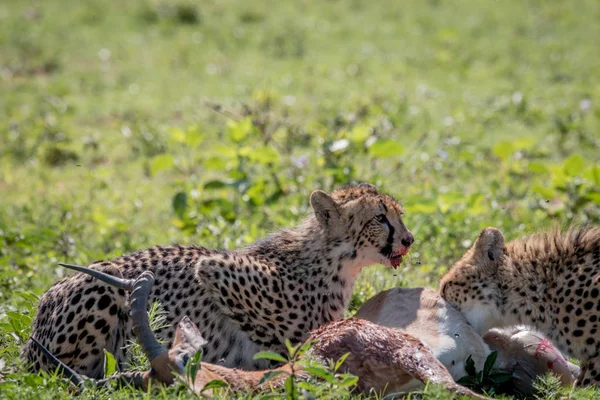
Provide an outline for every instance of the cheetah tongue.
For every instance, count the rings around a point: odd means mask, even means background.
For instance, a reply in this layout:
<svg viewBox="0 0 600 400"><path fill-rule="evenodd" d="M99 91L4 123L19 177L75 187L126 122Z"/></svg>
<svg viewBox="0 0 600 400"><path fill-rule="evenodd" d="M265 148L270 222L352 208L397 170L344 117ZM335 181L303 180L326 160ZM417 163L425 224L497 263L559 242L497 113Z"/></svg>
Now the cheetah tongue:
<svg viewBox="0 0 600 400"><path fill-rule="evenodd" d="M395 255L391 257L390 258L391 264L394 269L397 269L400 264L401 264L402 260L402 256L400 255Z"/></svg>

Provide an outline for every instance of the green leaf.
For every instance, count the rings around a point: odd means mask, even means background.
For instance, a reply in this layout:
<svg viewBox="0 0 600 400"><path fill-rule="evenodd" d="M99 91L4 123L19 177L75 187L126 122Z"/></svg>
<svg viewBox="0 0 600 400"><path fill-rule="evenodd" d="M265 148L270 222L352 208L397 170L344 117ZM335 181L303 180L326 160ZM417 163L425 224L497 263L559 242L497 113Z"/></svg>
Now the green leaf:
<svg viewBox="0 0 600 400"><path fill-rule="evenodd" d="M277 370L274 370L264 373L259 382L259 385L261 385L266 382L282 374L286 373L285 371Z"/></svg>
<svg viewBox="0 0 600 400"><path fill-rule="evenodd" d="M223 188L227 186L227 185L225 182L217 180L213 180L204 184L204 189L207 190L214 190Z"/></svg>
<svg viewBox="0 0 600 400"><path fill-rule="evenodd" d="M225 388L229 387L229 384L228 384L222 380L212 380L206 384L202 390L203 391L214 389Z"/></svg>
<svg viewBox="0 0 600 400"><path fill-rule="evenodd" d="M553 188L540 186L534 186L532 189L533 192L538 194L546 200L554 199L555 195L555 191Z"/></svg>
<svg viewBox="0 0 600 400"><path fill-rule="evenodd" d="M229 120L227 124L229 138L234 142L239 143L246 139L255 129L251 118L248 117L238 121Z"/></svg>
<svg viewBox="0 0 600 400"><path fill-rule="evenodd" d="M484 366L483 372L485 376L489 375L496 361L498 355L497 351L492 351L486 359Z"/></svg>
<svg viewBox="0 0 600 400"><path fill-rule="evenodd" d="M150 168L152 175L155 175L161 171L171 168L174 164L173 157L169 154L162 154L154 157L151 162Z"/></svg>
<svg viewBox="0 0 600 400"><path fill-rule="evenodd" d="M600 166L594 165L583 174L586 179L590 180L593 184L598 185L600 185Z"/></svg>
<svg viewBox="0 0 600 400"><path fill-rule="evenodd" d="M194 383L198 372L201 366L201 360L203 352L200 348L194 355L194 356L190 362L186 366L186 370L188 378L188 380Z"/></svg>
<svg viewBox="0 0 600 400"><path fill-rule="evenodd" d="M536 143L534 139L528 138L524 137L526 138L520 138L514 141L514 147L517 149L522 150L526 150L532 148Z"/></svg>
<svg viewBox="0 0 600 400"><path fill-rule="evenodd" d="M233 146L229 143L228 145L224 144L219 144L212 147L206 151L206 154L210 154L210 155L225 159L233 159L237 157L237 147Z"/></svg>
<svg viewBox="0 0 600 400"><path fill-rule="evenodd" d="M512 374L499 372L493 374L488 377L493 380L496 384L508 382L512 377Z"/></svg>
<svg viewBox="0 0 600 400"><path fill-rule="evenodd" d="M464 386L470 386L474 384L475 383L474 379L476 379L472 376L467 376L464 376L457 380L456 382Z"/></svg>
<svg viewBox="0 0 600 400"><path fill-rule="evenodd" d="M585 167L585 162L584 158L580 155L575 154L566 159L563 165L564 172L569 176L573 177L578 175L582 173Z"/></svg>
<svg viewBox="0 0 600 400"><path fill-rule="evenodd" d="M505 161L508 160L511 155L516 151L515 147L511 142L507 141L502 141L495 144L492 151L494 155L495 155L499 158Z"/></svg>
<svg viewBox="0 0 600 400"><path fill-rule="evenodd" d="M300 345L293 345L289 338L286 338L285 340L285 344L289 355L290 355L295 358L296 354L297 351Z"/></svg>
<svg viewBox="0 0 600 400"><path fill-rule="evenodd" d="M399 156L403 154L405 150L404 146L397 142L389 139L380 140L382 139L378 140L369 147L369 153L372 157L379 158L383 158L390 157Z"/></svg>
<svg viewBox="0 0 600 400"><path fill-rule="evenodd" d="M177 127L173 127L168 130L168 132L173 139L178 142L183 143L185 142L185 133L181 128Z"/></svg>
<svg viewBox="0 0 600 400"><path fill-rule="evenodd" d="M541 173L546 173L549 171L545 164L541 162L530 162L528 165L528 169L530 172L543 174Z"/></svg>
<svg viewBox="0 0 600 400"><path fill-rule="evenodd" d="M202 162L202 166L206 169L212 170L225 171L227 168L227 164L228 164L226 160L220 157L216 156L211 156L207 158Z"/></svg>
<svg viewBox="0 0 600 400"><path fill-rule="evenodd" d="M465 365L465 369L468 374L468 375L473 377L476 375L476 371L475 364L471 356L470 354L466 361Z"/></svg>
<svg viewBox="0 0 600 400"><path fill-rule="evenodd" d="M338 385L341 387L348 387L356 385L359 379L357 376L351 375L347 374L349 375L345 375L341 382Z"/></svg>
<svg viewBox="0 0 600 400"><path fill-rule="evenodd" d="M255 360L261 359L265 359L286 363L288 362L288 360L278 353L269 351L263 351L255 354L253 358Z"/></svg>
<svg viewBox="0 0 600 400"><path fill-rule="evenodd" d="M40 297L30 292L24 292L20 293L17 293L17 295L30 303L35 305L40 299Z"/></svg>
<svg viewBox="0 0 600 400"><path fill-rule="evenodd" d="M597 204L600 204L600 192L591 192L587 194L586 197L587 198Z"/></svg>
<svg viewBox="0 0 600 400"><path fill-rule="evenodd" d="M297 356L300 357L313 346L313 341L308 340L304 342L297 351Z"/></svg>
<svg viewBox="0 0 600 400"><path fill-rule="evenodd" d="M350 140L354 142L363 142L368 139L369 136L371 135L372 131L371 127L367 125L357 125L356 127L355 125L347 135Z"/></svg>
<svg viewBox="0 0 600 400"><path fill-rule="evenodd" d="M186 210L187 210L187 194L184 192L178 192L173 198L172 202L172 206L175 213L180 219L184 219Z"/></svg>
<svg viewBox="0 0 600 400"><path fill-rule="evenodd" d="M303 368L305 371L312 375L320 378L330 383L333 383L335 378L334 375L325 368L321 366L314 365L312 366L307 366Z"/></svg>
<svg viewBox="0 0 600 400"><path fill-rule="evenodd" d="M287 396L285 396L289 399L295 399L296 397L294 391L294 383L293 379L294 379L292 375L289 375L285 382L285 389Z"/></svg>
<svg viewBox="0 0 600 400"><path fill-rule="evenodd" d="M483 381L483 371L478 371L476 375L475 380L478 384L481 384Z"/></svg>
<svg viewBox="0 0 600 400"><path fill-rule="evenodd" d="M193 149L198 147L203 141L204 140L204 136L200 133L197 125L193 125L189 127L188 128L185 133L185 144L189 147Z"/></svg>
<svg viewBox="0 0 600 400"><path fill-rule="evenodd" d="M258 163L264 165L274 164L279 162L280 157L278 152L274 148L266 146L262 146L255 148L245 147L239 150L240 155L247 157L250 161Z"/></svg>
<svg viewBox="0 0 600 400"><path fill-rule="evenodd" d="M104 350L105 357L104 360L104 376L107 377L115 373L117 369L117 366L115 358L110 352L105 349Z"/></svg>
<svg viewBox="0 0 600 400"><path fill-rule="evenodd" d="M334 372L337 372L338 370L342 365L348 357L350 354L350 352L348 352L340 357L338 361L335 363L334 368Z"/></svg>

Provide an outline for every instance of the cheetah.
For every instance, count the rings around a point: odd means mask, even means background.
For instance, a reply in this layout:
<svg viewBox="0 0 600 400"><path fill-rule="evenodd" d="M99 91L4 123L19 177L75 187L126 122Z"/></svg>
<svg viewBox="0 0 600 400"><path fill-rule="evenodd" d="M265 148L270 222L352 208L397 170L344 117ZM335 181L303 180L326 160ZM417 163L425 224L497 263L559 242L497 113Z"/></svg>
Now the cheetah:
<svg viewBox="0 0 600 400"><path fill-rule="evenodd" d="M577 386L600 385L600 338L598 334L600 314L600 227L587 227L569 230L563 234L557 229L550 232L537 234L505 243L502 233L497 229L488 227L481 232L472 247L453 265L440 282L440 295L464 314L467 319L480 334L493 327L523 324L532 326L547 336L564 352L581 361L581 370L576 382Z"/></svg>
<svg viewBox="0 0 600 400"><path fill-rule="evenodd" d="M111 261L95 262L90 267L120 278L133 279L145 271L151 271L156 279L149 300L160 303L165 311L168 325L173 327L185 316L191 317L205 339L203 360L224 366L253 370L270 367L269 361L252 359L255 353L265 350L286 353L285 339L298 343L307 339L311 331L329 322L342 317L352 292L354 282L362 268L377 263L397 268L415 240L402 221L403 207L390 196L382 193L373 185L364 183L339 189L329 194L320 190L313 191L309 199L313 210L298 227L279 231L247 247L231 251L218 251L196 246L157 246L120 257ZM104 349L112 353L120 366L129 361L125 348L132 337L128 294L121 288L115 288L78 272L54 284L41 298L31 335L73 370L92 378L102 378ZM23 347L21 354L34 371L52 368L30 339ZM171 346L175 329L164 328L157 331L157 336Z"/></svg>

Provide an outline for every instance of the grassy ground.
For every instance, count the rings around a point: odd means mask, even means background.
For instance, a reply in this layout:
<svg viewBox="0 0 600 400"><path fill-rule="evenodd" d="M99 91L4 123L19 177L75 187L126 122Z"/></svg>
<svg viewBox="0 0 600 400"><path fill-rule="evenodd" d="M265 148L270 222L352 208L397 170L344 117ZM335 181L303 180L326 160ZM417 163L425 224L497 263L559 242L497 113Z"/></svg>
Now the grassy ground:
<svg viewBox="0 0 600 400"><path fill-rule="evenodd" d="M352 308L380 290L396 286L435 286L440 275L465 251L483 226L497 226L510 238L556 224L600 222L600 54L598 50L600 4L595 0L573 2L518 0L340 1L153 1L5 0L0 5L0 398L63 398L70 395L67 386L48 376L27 375L18 360L18 347L27 336L37 297L65 273L55 265L59 260L83 264L155 244L196 243L211 247L232 248L249 243L277 228L294 225L308 212L308 195L313 188L331 189L354 180L371 181L400 199L406 207L406 223L418 240L399 272L376 266L363 271L356 287ZM592 398L599 393L591 390L570 393L574 398ZM188 396L185 391L169 390L164 397ZM97 398L115 398L115 392L101 392ZM434 389L430 397L452 397Z"/></svg>

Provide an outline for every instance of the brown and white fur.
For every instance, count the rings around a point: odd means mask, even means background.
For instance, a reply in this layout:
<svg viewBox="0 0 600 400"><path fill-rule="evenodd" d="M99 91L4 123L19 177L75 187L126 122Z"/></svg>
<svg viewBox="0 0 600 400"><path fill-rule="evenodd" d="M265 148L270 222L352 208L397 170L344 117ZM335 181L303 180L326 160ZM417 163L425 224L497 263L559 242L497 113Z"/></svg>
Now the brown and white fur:
<svg viewBox="0 0 600 400"><path fill-rule="evenodd" d="M600 227L588 227L580 229L572 229L563 234L557 230L514 240L505 244L503 234L495 228L485 228L480 234L473 246L447 273L441 280L440 294L451 304L464 314L470 324L481 334L491 328L519 324L531 326L543 333L565 353L581 360L581 372L577 380L576 385L600 385L600 340L598 334L600 315Z"/></svg>
<svg viewBox="0 0 600 400"><path fill-rule="evenodd" d="M484 333L483 337L476 332L463 315L443 299L435 290L426 288L394 288L379 293L365 302L354 316L388 327L398 329L418 338L430 348L433 354L449 371L456 381L467 374L465 366L467 358L471 356L478 371L482 370L486 359L493 350L498 352L496 368L513 376L509 385L510 394L529 395L534 393L533 383L536 377L552 372L558 376L565 385L572 384L580 368L566 360L552 345L549 340L539 333L523 327L514 327L503 329L493 329Z"/></svg>

